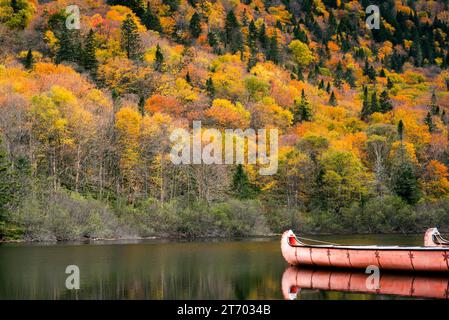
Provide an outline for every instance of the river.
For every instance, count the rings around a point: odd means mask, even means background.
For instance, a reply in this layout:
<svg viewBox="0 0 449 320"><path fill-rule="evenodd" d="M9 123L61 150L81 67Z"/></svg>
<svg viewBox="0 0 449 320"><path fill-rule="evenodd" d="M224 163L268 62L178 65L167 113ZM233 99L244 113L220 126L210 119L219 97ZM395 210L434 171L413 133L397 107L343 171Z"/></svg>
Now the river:
<svg viewBox="0 0 449 320"><path fill-rule="evenodd" d="M82 243L9 243L0 245L0 299L284 299L287 294L282 292L282 278L288 267L281 255L279 238L259 238L226 240L211 239L199 241L148 240L132 241L100 241L88 244ZM352 236L314 236L317 239L345 244L379 244L422 245L422 235L354 235ZM387 299L410 298L406 296L337 291L312 286L302 288L293 297L297 299ZM68 276L65 272L68 265L77 265L80 271L80 290L66 290L65 281Z"/></svg>

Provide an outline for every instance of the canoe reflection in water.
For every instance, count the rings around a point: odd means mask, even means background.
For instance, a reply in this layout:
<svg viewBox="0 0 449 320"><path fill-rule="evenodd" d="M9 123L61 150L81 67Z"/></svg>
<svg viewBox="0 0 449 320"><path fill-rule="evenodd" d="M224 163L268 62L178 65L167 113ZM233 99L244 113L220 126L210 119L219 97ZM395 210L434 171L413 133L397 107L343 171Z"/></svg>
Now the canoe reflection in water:
<svg viewBox="0 0 449 320"><path fill-rule="evenodd" d="M370 275L361 271L310 269L309 268L289 267L284 273L282 279L282 290L284 298L288 300L295 300L302 289L310 289L330 291L335 291L399 296L417 298L448 299L449 291L449 275L442 274L438 275L404 274L397 274L381 272L378 289L370 289L367 285L367 279Z"/></svg>

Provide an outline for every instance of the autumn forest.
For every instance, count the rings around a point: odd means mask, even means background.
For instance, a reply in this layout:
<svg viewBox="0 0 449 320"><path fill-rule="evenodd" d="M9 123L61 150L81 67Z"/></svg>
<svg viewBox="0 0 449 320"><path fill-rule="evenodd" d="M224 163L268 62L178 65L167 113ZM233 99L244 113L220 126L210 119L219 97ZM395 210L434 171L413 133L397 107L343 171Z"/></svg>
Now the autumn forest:
<svg viewBox="0 0 449 320"><path fill-rule="evenodd" d="M0 0L0 240L66 240L163 236L184 237L268 235L290 228L309 233L361 233L420 232L433 225L449 231L449 0L361 0L106 0ZM170 133L177 128L192 128L192 121L201 121L204 128L279 129L278 171L273 175L260 175L257 165L174 165L170 160ZM368 29L366 7L376 4L380 10L379 28ZM79 8L79 28L67 28L69 5Z"/></svg>

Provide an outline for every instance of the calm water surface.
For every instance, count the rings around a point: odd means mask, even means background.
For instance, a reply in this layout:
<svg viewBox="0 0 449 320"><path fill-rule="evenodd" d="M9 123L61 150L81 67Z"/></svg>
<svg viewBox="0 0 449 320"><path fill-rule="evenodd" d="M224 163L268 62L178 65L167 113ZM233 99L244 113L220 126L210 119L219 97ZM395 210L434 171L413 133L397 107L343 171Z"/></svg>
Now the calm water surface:
<svg viewBox="0 0 449 320"><path fill-rule="evenodd" d="M245 240L210 240L198 242L184 242L152 240L142 241L98 242L91 244L72 243L60 244L0 244L0 299L283 299L281 287L282 276L288 266L281 256L279 238L264 238ZM410 236L372 235L368 236L317 236L313 238L344 244L383 244L422 245L422 235ZM338 292L305 288L297 294L297 299L394 299L402 297L371 294ZM67 265L76 265L80 268L81 282L80 290L66 290L65 285L65 270Z"/></svg>

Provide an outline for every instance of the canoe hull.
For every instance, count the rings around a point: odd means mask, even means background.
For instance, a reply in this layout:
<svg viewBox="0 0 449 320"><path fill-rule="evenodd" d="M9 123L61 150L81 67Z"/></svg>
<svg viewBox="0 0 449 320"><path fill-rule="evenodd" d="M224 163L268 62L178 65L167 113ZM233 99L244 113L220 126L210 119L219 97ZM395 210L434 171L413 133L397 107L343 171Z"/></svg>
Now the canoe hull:
<svg viewBox="0 0 449 320"><path fill-rule="evenodd" d="M300 245L291 245L289 239L292 231L288 231L283 234L281 242L282 253L286 261L291 265L304 265L314 267L329 267L342 268L365 269L369 266L373 265L386 270L416 271L421 272L449 272L449 247L435 247L431 248L419 247L397 247L397 249L390 247L352 247Z"/></svg>
<svg viewBox="0 0 449 320"><path fill-rule="evenodd" d="M449 275L420 275L404 273L405 274L384 273L380 278L379 283L377 288L371 288L367 287L367 279L368 275L362 272L353 271L331 270L321 270L306 268L290 267L283 273L282 284L282 291L285 299L295 299L298 292L302 289L314 289L330 291L351 292L374 294L394 295L410 297L423 298L448 299L449 291Z"/></svg>

